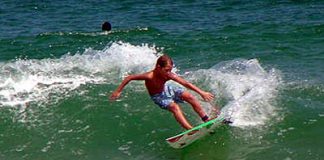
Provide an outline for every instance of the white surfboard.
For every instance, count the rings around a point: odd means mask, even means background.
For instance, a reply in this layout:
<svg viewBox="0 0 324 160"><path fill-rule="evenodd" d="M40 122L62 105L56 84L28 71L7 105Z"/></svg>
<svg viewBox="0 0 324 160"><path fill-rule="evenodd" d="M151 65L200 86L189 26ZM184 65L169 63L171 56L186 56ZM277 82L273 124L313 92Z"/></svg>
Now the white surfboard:
<svg viewBox="0 0 324 160"><path fill-rule="evenodd" d="M177 135L166 139L166 141L171 147L176 148L183 148L194 142L199 139L210 133L213 133L215 128L223 123L225 119L223 114L220 114L218 117L207 122L201 124L191 129L181 133Z"/></svg>

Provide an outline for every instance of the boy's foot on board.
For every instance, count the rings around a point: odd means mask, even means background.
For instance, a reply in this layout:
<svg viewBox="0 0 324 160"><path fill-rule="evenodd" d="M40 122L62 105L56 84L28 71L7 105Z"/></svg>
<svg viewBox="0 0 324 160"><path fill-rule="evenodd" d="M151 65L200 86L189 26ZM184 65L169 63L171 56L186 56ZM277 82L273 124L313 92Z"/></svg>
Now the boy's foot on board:
<svg viewBox="0 0 324 160"><path fill-rule="evenodd" d="M209 121L217 118L220 113L218 109L214 108L213 108L211 112L210 117L209 116L207 120L203 120L204 122L208 122Z"/></svg>

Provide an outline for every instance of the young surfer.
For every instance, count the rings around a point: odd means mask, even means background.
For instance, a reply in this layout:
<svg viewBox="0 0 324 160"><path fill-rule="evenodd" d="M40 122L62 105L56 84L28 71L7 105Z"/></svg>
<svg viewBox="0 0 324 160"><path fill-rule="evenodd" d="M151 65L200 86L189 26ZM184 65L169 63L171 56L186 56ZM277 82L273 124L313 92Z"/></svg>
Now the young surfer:
<svg viewBox="0 0 324 160"><path fill-rule="evenodd" d="M171 71L173 67L173 62L171 58L167 55L163 55L158 58L156 65L154 69L146 73L130 75L126 77L115 91L114 91L110 97L111 100L115 100L119 98L123 89L130 81L135 80L144 80L147 90L155 104L161 107L160 108L168 110L173 113L176 120L180 123L182 127L188 130L192 128L192 125L188 122L183 113L178 103L188 102L192 106L195 111L201 118L205 122L210 120L208 116L203 109L199 102L190 92L186 91L182 88L169 85L166 84L167 81L172 80L182 85L187 88L192 90L198 93L205 101L210 101L214 99L214 95L208 92L202 90L196 86L180 77Z"/></svg>

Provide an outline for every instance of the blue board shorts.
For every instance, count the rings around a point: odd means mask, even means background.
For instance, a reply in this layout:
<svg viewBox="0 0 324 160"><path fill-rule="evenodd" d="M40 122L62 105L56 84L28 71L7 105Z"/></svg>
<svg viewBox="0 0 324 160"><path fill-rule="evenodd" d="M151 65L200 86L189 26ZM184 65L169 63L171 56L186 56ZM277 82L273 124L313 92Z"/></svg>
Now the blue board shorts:
<svg viewBox="0 0 324 160"><path fill-rule="evenodd" d="M165 85L164 89L162 92L151 96L151 98L155 104L156 104L161 107L160 108L164 109L168 109L169 105L173 102L177 103L181 103L185 102L181 99L181 96L184 91L184 89L183 88L169 85Z"/></svg>

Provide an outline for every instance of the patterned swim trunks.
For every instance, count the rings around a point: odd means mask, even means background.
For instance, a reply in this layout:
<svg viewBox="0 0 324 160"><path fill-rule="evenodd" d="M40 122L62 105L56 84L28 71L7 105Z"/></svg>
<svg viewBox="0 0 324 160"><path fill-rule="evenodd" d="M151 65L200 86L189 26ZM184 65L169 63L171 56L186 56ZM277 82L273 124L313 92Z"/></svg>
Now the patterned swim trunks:
<svg viewBox="0 0 324 160"><path fill-rule="evenodd" d="M164 90L163 92L156 94L151 96L151 98L155 104L156 104L161 107L160 108L164 109L168 109L169 105L173 102L177 103L181 103L185 102L181 99L181 96L184 91L184 89L180 87L177 87L169 85L165 85Z"/></svg>

